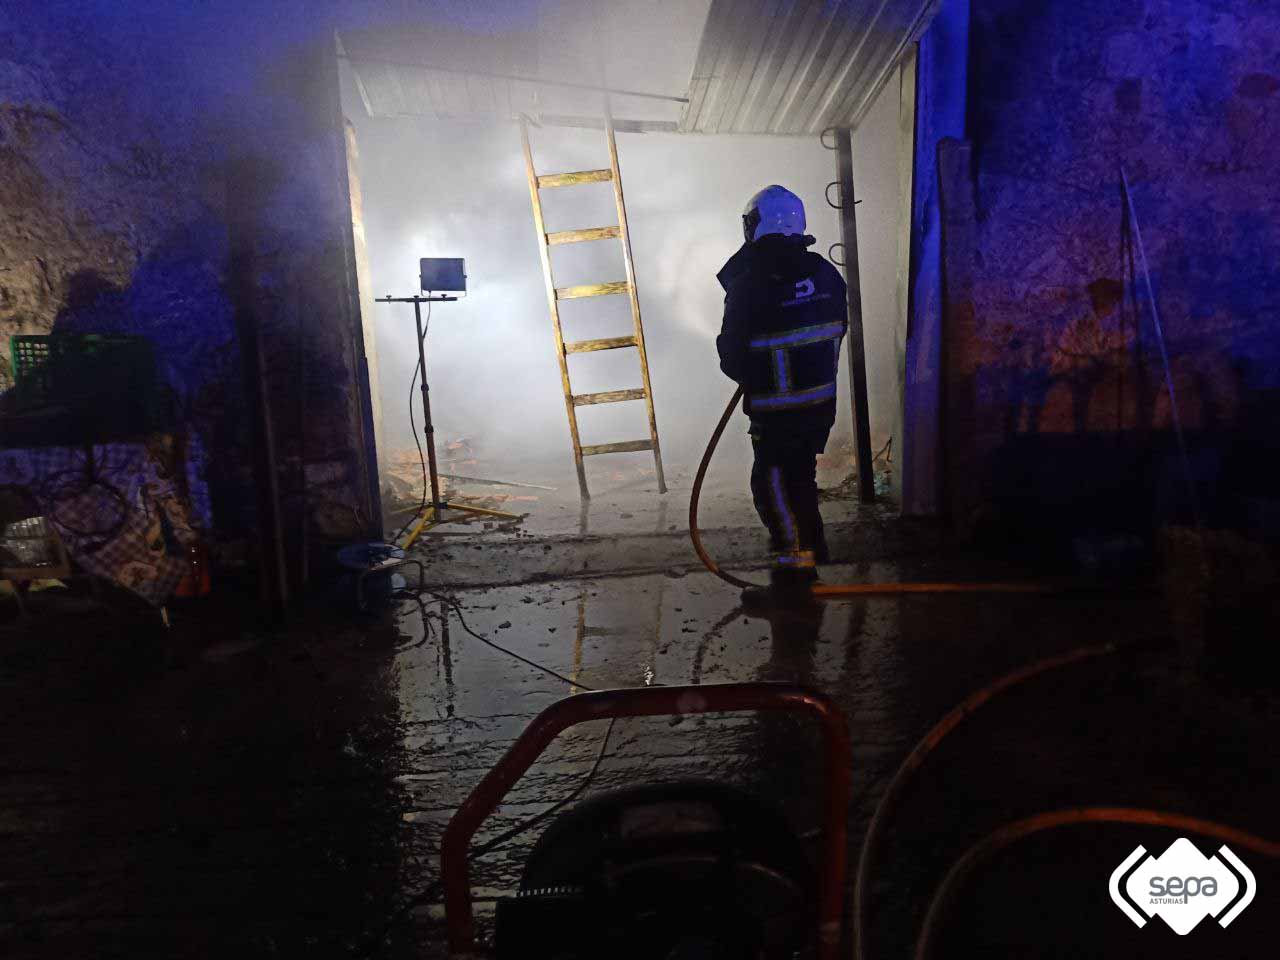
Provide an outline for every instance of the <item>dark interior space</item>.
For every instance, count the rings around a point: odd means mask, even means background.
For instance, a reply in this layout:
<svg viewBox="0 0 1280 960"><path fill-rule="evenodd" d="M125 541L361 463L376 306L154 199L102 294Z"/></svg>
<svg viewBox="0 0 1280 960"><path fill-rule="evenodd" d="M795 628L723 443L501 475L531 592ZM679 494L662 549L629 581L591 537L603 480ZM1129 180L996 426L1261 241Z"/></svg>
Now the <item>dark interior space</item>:
<svg viewBox="0 0 1280 960"><path fill-rule="evenodd" d="M1280 9L1241 0L885 0L425 0L421 2L19 0L0 9L0 948L16 960L76 957L728 960L1271 956L1277 936L1276 638L1280 636L1280 278L1280 187L1272 154L1280 133Z"/></svg>

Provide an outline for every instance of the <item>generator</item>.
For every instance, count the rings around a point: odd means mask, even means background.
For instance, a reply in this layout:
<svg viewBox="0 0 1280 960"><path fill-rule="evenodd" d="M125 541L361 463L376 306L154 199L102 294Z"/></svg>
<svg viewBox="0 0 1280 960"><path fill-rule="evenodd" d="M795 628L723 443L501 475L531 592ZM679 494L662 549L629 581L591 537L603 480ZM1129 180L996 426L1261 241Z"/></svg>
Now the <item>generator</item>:
<svg viewBox="0 0 1280 960"><path fill-rule="evenodd" d="M451 957L491 956L499 960L576 960L605 957L621 960L791 960L805 956L831 960L839 953L847 858L846 821L850 771L849 740L843 715L826 696L799 686L773 683L631 688L578 694L555 703L536 718L456 812L445 831L442 850L445 914ZM822 727L825 755L822 800L823 840L815 863L783 816L743 789L722 783L684 780L655 783L603 793L562 812L541 835L523 866L517 894L497 902L492 950L482 949L475 940L468 858L471 837L512 786L563 729L589 720L746 711L797 711L816 717Z"/></svg>

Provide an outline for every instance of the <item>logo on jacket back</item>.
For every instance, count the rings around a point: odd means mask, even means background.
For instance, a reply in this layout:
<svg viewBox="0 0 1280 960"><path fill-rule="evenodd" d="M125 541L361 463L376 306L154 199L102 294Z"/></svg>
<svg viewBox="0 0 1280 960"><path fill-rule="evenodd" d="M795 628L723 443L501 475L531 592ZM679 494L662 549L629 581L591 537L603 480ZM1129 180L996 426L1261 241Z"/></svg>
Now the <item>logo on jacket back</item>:
<svg viewBox="0 0 1280 960"><path fill-rule="evenodd" d="M801 305L807 305L816 300L826 300L831 298L829 293L815 294L816 286L811 278L805 278L795 283L795 297L785 301L780 306L789 307Z"/></svg>
<svg viewBox="0 0 1280 960"><path fill-rule="evenodd" d="M1140 928L1148 921L1134 909L1135 905L1149 917L1159 915L1176 934L1186 935L1208 915L1214 916L1222 927L1226 927L1250 904L1256 893L1256 881L1251 871L1223 844L1217 854L1207 859L1187 838L1179 838L1170 845L1160 857L1151 857L1140 844L1111 875L1109 889L1113 901Z"/></svg>

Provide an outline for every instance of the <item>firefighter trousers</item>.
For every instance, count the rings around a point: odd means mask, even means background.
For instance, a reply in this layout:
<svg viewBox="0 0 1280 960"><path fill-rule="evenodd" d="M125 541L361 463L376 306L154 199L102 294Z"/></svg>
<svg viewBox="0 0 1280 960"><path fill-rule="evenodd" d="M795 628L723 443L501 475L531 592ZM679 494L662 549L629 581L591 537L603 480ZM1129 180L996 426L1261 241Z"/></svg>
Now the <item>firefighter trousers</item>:
<svg viewBox="0 0 1280 960"><path fill-rule="evenodd" d="M800 434L773 435L769 433L753 432L754 461L751 476L751 487L755 506L770 535L775 581L807 581L815 576L815 564L827 562L827 546L819 509L816 479L816 456L824 450L826 437Z"/></svg>

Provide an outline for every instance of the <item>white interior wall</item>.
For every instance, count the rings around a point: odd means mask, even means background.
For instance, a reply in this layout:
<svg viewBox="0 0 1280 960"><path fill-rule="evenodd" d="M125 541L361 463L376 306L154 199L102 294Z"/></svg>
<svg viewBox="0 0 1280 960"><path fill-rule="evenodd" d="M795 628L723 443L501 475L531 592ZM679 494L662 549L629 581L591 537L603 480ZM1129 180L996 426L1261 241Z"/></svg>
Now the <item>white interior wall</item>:
<svg viewBox="0 0 1280 960"><path fill-rule="evenodd" d="M857 197L861 202L856 206L865 336L872 452L878 453L901 423L901 352L894 339L902 309L898 289L898 273L900 252L901 190L900 159L899 114L900 91L895 74L882 90L853 136L854 181Z"/></svg>
<svg viewBox="0 0 1280 960"><path fill-rule="evenodd" d="M402 296L415 290L419 256L467 257L471 291L463 302L436 306L428 346L433 404L439 439L470 436L493 465L539 463L543 472L572 470L568 433L517 128L514 124L458 121L371 120L356 103L347 106L357 127L374 293ZM718 371L714 341L720 322L723 295L713 275L740 242L740 211L747 197L766 183L782 182L804 198L819 253L839 239L838 215L823 199L826 184L835 177L834 154L812 139L619 134L618 141L662 441L669 471L694 465L733 386ZM892 430L897 379L893 373L898 201L897 86L891 84L854 136L859 234L873 439L878 450ZM376 317L388 447L413 448L406 407L415 358L409 308L378 305ZM534 131L535 159L542 173L608 166L601 132L549 128ZM608 183L544 192L549 231L615 223ZM621 279L624 271L616 241L554 248L557 285ZM624 335L630 322L625 296L564 303L566 339ZM639 385L635 351L622 350L569 358L577 393ZM583 439L587 443L642 438L647 434L642 402L580 409ZM847 372L842 370L841 412L830 450L850 449ZM743 420L727 436L720 457L742 463L750 456ZM600 458L596 463L645 462L647 454Z"/></svg>

